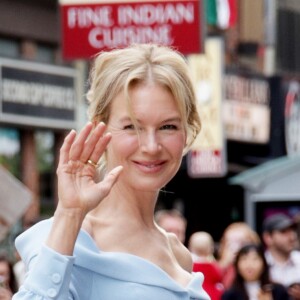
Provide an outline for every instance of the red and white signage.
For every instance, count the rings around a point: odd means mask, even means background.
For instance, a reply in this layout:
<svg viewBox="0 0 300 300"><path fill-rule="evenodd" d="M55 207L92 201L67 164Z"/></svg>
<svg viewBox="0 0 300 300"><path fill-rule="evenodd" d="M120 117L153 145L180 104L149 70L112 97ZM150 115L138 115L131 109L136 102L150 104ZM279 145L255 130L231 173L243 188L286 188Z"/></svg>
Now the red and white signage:
<svg viewBox="0 0 300 300"><path fill-rule="evenodd" d="M156 0L140 1L127 0L127 1L115 0L105 1L60 0L62 24L62 35L63 55L65 59L70 59L89 58L99 52L99 51L125 47L133 43L154 43L172 46L184 54L199 53L203 51L203 9L201 0L184 0L160 1Z"/></svg>

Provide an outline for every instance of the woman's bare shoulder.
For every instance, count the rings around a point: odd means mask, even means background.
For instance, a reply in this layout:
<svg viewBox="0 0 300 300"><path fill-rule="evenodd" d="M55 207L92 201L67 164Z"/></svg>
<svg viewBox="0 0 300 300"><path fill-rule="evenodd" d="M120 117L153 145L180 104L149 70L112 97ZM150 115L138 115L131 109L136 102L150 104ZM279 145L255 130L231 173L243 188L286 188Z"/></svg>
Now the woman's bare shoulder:
<svg viewBox="0 0 300 300"><path fill-rule="evenodd" d="M176 235L172 233L168 233L168 239L174 255L176 258L181 267L188 272L192 272L193 263L191 254L189 250L179 241Z"/></svg>
<svg viewBox="0 0 300 300"><path fill-rule="evenodd" d="M93 217L92 217L88 214L85 218L82 224L82 229L83 229L87 232L92 236L92 227L93 229L92 223Z"/></svg>

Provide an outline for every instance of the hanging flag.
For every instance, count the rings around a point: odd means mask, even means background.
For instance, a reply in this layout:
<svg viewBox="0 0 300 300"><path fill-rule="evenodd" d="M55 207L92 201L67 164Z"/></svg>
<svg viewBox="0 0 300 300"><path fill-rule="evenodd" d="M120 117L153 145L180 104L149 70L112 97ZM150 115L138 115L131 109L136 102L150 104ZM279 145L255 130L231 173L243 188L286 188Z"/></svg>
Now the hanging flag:
<svg viewBox="0 0 300 300"><path fill-rule="evenodd" d="M216 0L206 0L205 4L206 14L206 21L208 25L217 25L217 7Z"/></svg>
<svg viewBox="0 0 300 300"><path fill-rule="evenodd" d="M237 20L237 1L235 0L216 0L217 21L217 26L221 28L222 29L227 29L234 26L236 24ZM210 0L207 1L210 2Z"/></svg>

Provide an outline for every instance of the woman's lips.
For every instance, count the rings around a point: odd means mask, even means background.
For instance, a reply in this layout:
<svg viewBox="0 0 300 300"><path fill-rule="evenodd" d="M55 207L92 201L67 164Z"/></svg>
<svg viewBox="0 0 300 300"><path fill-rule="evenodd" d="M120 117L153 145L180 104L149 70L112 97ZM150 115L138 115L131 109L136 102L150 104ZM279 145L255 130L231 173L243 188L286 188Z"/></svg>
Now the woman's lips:
<svg viewBox="0 0 300 300"><path fill-rule="evenodd" d="M164 166L166 162L165 160L160 160L158 161L150 161L152 162L146 161L134 161L135 165L142 171L148 173L155 173L160 171Z"/></svg>

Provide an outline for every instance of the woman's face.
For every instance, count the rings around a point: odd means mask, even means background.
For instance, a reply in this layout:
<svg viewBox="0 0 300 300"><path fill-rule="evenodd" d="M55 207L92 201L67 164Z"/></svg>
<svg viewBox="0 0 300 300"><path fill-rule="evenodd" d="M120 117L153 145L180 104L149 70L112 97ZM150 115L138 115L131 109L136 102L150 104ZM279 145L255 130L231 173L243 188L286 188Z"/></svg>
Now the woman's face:
<svg viewBox="0 0 300 300"><path fill-rule="evenodd" d="M112 103L108 125L108 130L112 135L112 139L107 149L107 168L110 169L121 164L124 168L120 180L125 181L127 185L139 190L148 191L156 191L164 186L177 172L181 162L183 150L186 142L186 136L180 112L172 95L166 88L156 84L141 84L134 87L130 92L131 102L131 109L136 122L131 121L131 114L128 108L127 101L122 92L117 96Z"/></svg>
<svg viewBox="0 0 300 300"><path fill-rule="evenodd" d="M242 277L243 277L246 282L251 282L255 281L259 279L263 271L263 267L264 267L262 258L260 257L256 251L252 250L245 254L241 255L240 257L237 265L238 271Z"/></svg>
<svg viewBox="0 0 300 300"><path fill-rule="evenodd" d="M250 242L248 235L249 236L248 232L244 229L239 228L235 228L227 232L226 239L226 246L228 246L233 253L236 254L242 246Z"/></svg>

